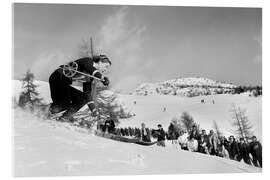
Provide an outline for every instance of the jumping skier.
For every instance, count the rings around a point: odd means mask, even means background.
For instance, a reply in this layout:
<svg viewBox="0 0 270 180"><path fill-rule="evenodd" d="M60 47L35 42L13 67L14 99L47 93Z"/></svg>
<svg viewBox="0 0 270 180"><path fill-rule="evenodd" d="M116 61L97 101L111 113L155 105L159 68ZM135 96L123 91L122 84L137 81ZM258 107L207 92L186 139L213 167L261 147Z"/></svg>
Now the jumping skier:
<svg viewBox="0 0 270 180"><path fill-rule="evenodd" d="M62 115L61 119L66 120L71 120L70 117L86 104L87 104L93 116L97 116L97 110L94 103L93 98L91 94L92 88L92 82L94 78L100 80L105 86L109 86L109 79L101 74L106 72L111 65L111 61L104 55L99 55L92 58L87 57L76 60L68 64L59 66L51 75L49 79L50 88L52 103L49 110L51 114L59 113L66 110ZM83 92L71 86L73 81L78 81L83 82ZM75 66L75 69L70 69L66 67Z"/></svg>

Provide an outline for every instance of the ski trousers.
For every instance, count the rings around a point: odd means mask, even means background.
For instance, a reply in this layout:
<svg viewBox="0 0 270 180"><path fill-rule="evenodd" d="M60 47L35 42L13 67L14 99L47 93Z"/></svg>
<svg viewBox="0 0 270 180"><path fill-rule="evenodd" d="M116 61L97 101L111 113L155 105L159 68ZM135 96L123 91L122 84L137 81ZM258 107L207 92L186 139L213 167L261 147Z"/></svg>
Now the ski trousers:
<svg viewBox="0 0 270 180"><path fill-rule="evenodd" d="M85 93L71 86L72 82L72 79L67 77L62 74L57 70L50 75L49 82L51 94L51 98L53 102L52 105L55 105L63 107L65 109L71 108L71 107L76 109L80 108L90 101L92 100L92 98L89 91ZM90 91L91 87L88 86Z"/></svg>

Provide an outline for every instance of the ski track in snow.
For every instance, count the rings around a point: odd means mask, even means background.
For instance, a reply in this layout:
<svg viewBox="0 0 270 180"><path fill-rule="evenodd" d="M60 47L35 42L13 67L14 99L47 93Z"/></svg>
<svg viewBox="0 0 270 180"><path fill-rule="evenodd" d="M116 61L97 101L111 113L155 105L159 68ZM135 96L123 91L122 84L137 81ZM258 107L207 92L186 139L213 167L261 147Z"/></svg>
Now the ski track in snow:
<svg viewBox="0 0 270 180"><path fill-rule="evenodd" d="M251 172L261 172L261 169L250 166L243 163L212 156L180 150L178 146L171 144L171 141L167 141L165 148L159 147L155 145L151 146L142 146L134 144L119 142L95 136L85 129L72 126L67 123L62 123L53 121L43 120L36 117L19 109L15 109L13 114L14 118L14 169L15 176L21 177L28 176L49 176L102 175L159 174L200 173L228 173ZM213 122L208 120L216 119L219 126L227 130L230 127L228 111L232 102L247 108L248 116L256 129L256 133L261 137L261 98L253 98L242 95L219 95L202 97L186 98L182 98L170 96L148 96L120 95L121 102L125 103L137 116L126 120L121 120L120 127L133 126L140 127L141 122L145 122L148 127L155 128L159 122L166 128L173 116L179 116L182 111L188 111L200 124L204 128L211 128ZM39 88L40 93L46 102L50 102L49 97L48 84L44 83ZM16 82L14 96L18 97L20 86ZM200 99L207 99L205 104L200 103ZM163 105L167 108L167 112L162 112ZM210 103L213 98L215 99L215 105ZM133 105L135 99L137 104Z"/></svg>

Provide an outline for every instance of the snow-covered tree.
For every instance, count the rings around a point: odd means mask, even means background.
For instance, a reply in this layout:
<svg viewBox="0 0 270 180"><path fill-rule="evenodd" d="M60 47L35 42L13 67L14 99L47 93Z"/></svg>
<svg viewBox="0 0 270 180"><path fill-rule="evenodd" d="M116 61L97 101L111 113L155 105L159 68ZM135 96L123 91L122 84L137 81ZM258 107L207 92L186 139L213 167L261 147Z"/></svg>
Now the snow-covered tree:
<svg viewBox="0 0 270 180"><path fill-rule="evenodd" d="M36 91L37 85L34 84L34 74L29 70L28 70L25 75L23 79L21 80L22 82L22 87L24 91L20 93L18 105L23 108L28 107L32 110L36 107L39 106L43 105L42 100L42 98L39 98L39 94L37 90Z"/></svg>

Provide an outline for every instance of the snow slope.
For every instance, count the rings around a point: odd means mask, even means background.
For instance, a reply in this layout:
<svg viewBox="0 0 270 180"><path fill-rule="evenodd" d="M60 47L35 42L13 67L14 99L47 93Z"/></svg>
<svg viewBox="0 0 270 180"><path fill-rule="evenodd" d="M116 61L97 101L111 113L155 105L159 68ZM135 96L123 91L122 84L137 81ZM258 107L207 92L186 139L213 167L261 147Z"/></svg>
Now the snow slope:
<svg viewBox="0 0 270 180"><path fill-rule="evenodd" d="M227 94L215 95L190 97L182 97L170 95L151 95L147 96L133 95L124 95L118 94L117 103L123 106L127 112L129 111L136 114L134 117L122 120L119 126L126 127L128 126L139 127L143 121L147 127L156 128L157 124L162 124L166 130L170 122L173 117L180 117L182 112L186 111L193 116L195 121L200 124L201 128L208 130L213 129L213 121L215 120L222 131L227 136L232 135L234 130L231 125L232 121L230 109L231 111L232 103L246 109L248 119L253 127L254 133L261 141L262 133L262 97L249 97L248 94ZM51 102L48 82L38 81L36 82L39 86L37 89L45 102ZM18 99L21 89L21 82L13 79L13 95ZM200 103L203 98L206 103ZM164 107L166 107L166 112L163 112ZM136 106L134 103L136 100Z"/></svg>
<svg viewBox="0 0 270 180"><path fill-rule="evenodd" d="M142 96L136 95L122 95L120 99L125 99L125 104L137 115L131 118L121 121L120 126L126 127L127 126L133 126L140 127L143 121L147 127L153 128L157 128L157 124L162 124L166 131L173 117L178 117L179 119L183 111L188 112L200 126L208 131L213 128L213 121L215 120L224 135L228 136L234 133L234 128L230 125L232 124L231 109L233 104L246 109L248 119L253 127L254 133L260 140L262 135L262 106L261 97L250 97L244 94L236 95L225 94L221 95L198 96L190 98L186 97L182 97L163 95ZM203 98L206 103L200 103ZM163 112L164 107L167 109ZM133 102L136 101L136 106Z"/></svg>
<svg viewBox="0 0 270 180"><path fill-rule="evenodd" d="M85 130L73 127L67 124L46 120L41 120L34 116L19 109L14 109L14 172L16 177L33 176L46 176L105 175L145 174L165 174L188 173L228 173L251 172L260 172L262 170L245 164L217 157L210 156L197 153L188 152L180 150L173 146L168 146L164 148L156 146L141 146L133 144L129 144L115 141L94 136Z"/></svg>

